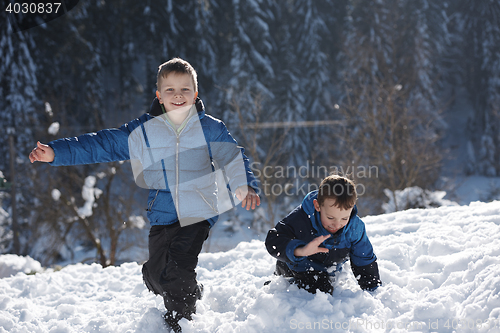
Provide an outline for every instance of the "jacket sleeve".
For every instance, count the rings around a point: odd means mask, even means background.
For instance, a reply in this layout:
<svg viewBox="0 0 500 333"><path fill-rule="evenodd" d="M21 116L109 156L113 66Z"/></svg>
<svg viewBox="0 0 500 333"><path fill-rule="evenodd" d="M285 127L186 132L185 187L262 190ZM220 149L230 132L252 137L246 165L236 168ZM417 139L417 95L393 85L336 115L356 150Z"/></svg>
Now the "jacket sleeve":
<svg viewBox="0 0 500 333"><path fill-rule="evenodd" d="M352 270L354 275L358 281L359 286L364 290L372 291L382 284L379 273L377 261L375 260L370 264L363 266L357 266L351 263Z"/></svg>
<svg viewBox="0 0 500 333"><path fill-rule="evenodd" d="M244 148L238 145L236 141L231 135L223 122L219 121L216 126L210 142L210 148L212 156L215 161L220 168L224 168L225 173L228 178L230 187L233 191L238 187L244 185L250 186L258 193L259 190L257 181L250 167L249 159L245 154Z"/></svg>
<svg viewBox="0 0 500 333"><path fill-rule="evenodd" d="M371 242L366 234L365 224L358 218L356 227L353 233L354 238L352 243L350 257L352 270L354 275L358 281L359 286L364 290L375 290L378 286L382 284L379 273L378 266Z"/></svg>
<svg viewBox="0 0 500 333"><path fill-rule="evenodd" d="M300 206L299 206L284 219L278 223L275 227L268 232L265 242L266 248L270 255L281 261L288 262L298 262L306 259L306 257L296 257L293 253L296 248L307 244L307 242L296 238L298 224L301 218L307 218L307 216Z"/></svg>
<svg viewBox="0 0 500 333"><path fill-rule="evenodd" d="M64 138L53 141L48 144L54 151L55 155L54 161L48 164L55 166L62 166L88 164L117 161L129 160L130 156L128 146L128 136L133 129L140 123L140 119L136 119L123 125L118 129L106 129L93 133L84 134L77 137Z"/></svg>

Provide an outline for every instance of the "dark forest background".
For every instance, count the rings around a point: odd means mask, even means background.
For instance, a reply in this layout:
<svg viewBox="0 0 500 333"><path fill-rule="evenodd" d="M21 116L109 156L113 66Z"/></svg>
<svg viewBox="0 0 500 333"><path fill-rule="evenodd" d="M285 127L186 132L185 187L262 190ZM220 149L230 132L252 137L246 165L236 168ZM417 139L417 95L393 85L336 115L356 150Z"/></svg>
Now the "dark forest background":
<svg viewBox="0 0 500 333"><path fill-rule="evenodd" d="M47 24L15 33L3 11L0 23L0 170L3 176L0 218L0 251L34 256L46 265L71 259L79 247L96 252L92 259L106 266L128 259L120 254L135 246L146 247L143 221L147 193L135 186L128 163L54 168L40 164L30 164L27 157L37 140L45 143L60 137L74 136L120 125L146 112L154 97L157 66L175 56L188 60L198 72L200 94L208 113L223 120L240 144L244 146L262 185L263 207L246 222L235 210L228 217L262 232L276 223L290 207L300 202L304 189L314 189L324 175L334 169L348 172L364 190L358 206L363 215L380 213L386 188L390 193L414 186L431 191L443 188L443 169L452 167L460 173L499 177L500 173L500 2L496 0L427 1L423 0L203 0L189 1L83 0L66 15ZM449 131L459 131L463 142L459 165L450 163ZM81 189L92 192L94 214L87 216L78 212L85 202ZM446 119L464 116L463 108L467 117L464 128L453 128ZM60 130L47 130L56 121Z"/></svg>

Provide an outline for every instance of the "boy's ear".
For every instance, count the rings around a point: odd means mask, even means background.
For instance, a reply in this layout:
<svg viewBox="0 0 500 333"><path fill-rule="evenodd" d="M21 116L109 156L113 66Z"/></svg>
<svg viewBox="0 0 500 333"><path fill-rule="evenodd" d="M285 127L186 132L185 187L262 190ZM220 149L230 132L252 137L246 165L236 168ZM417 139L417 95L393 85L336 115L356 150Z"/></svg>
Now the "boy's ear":
<svg viewBox="0 0 500 333"><path fill-rule="evenodd" d="M316 211L320 212L320 206L316 198L315 200L314 198L313 203L314 207Z"/></svg>
<svg viewBox="0 0 500 333"><path fill-rule="evenodd" d="M198 91L196 91L194 97L195 101L198 95Z"/></svg>
<svg viewBox="0 0 500 333"><path fill-rule="evenodd" d="M158 90L156 92L156 96L158 99L159 101L160 99L160 94Z"/></svg>

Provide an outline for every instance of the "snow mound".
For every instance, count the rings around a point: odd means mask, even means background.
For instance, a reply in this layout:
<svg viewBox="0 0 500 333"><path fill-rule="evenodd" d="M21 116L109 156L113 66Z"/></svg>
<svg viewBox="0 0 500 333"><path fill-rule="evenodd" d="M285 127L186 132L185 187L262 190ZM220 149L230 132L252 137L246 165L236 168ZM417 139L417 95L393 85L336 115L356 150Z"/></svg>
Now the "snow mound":
<svg viewBox="0 0 500 333"><path fill-rule="evenodd" d="M383 213L389 213L412 208L434 208L442 206L455 206L459 204L457 203L443 198L448 194L444 191L431 191L423 189L417 186L405 188L404 190L396 190L394 193L388 189L384 189L384 194L389 198L389 202L382 204Z"/></svg>
<svg viewBox="0 0 500 333"><path fill-rule="evenodd" d="M3 278L15 275L20 272L28 274L29 273L39 272L42 271L42 267L40 263L28 256L24 257L11 254L0 255L0 278Z"/></svg>
<svg viewBox="0 0 500 333"><path fill-rule="evenodd" d="M226 252L201 254L197 270L199 281L204 284L204 297L197 304L197 313L192 321L181 320L183 332L348 332L485 332L500 331L500 202L473 203L468 206L450 206L431 209L418 209L364 218L369 236L375 248L384 285L373 293L361 291L347 263L337 278L333 295L321 293L314 295L287 284L283 278L273 276L274 259L268 255L262 241L241 242L236 248ZM149 293L142 283L141 266L135 263L126 263L118 267L103 268L99 265L71 265L57 272L46 272L34 275L18 275L0 280L0 332L165 332L161 316L165 312L162 298Z"/></svg>

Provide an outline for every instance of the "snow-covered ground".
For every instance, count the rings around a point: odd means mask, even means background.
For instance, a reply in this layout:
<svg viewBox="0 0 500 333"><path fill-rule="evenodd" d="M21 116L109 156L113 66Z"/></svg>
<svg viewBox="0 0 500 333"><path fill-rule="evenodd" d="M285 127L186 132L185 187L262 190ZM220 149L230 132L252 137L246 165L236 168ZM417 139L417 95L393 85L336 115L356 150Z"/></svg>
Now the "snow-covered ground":
<svg viewBox="0 0 500 333"><path fill-rule="evenodd" d="M262 241L242 242L235 248L226 252L202 253L197 270L199 281L205 285L204 297L198 304L198 311L193 321L180 321L184 332L356 332L500 332L500 201L488 203L473 202L467 206L454 206L420 210L412 210L364 218L369 236L375 248L384 285L373 293L361 291L347 264L335 283L334 296L321 293L314 295L289 285L281 278L272 276L275 261L267 253ZM165 332L161 316L164 311L162 299L148 292L142 282L140 264L126 263L118 267L103 268L99 265L70 265L59 271L48 270L31 276L21 272L13 276L0 279L0 332L49 332L53 333L82 332ZM31 271L40 268L30 260L19 258L26 265L12 270ZM0 256L0 263L13 262L11 257ZM273 281L265 287L266 280Z"/></svg>

